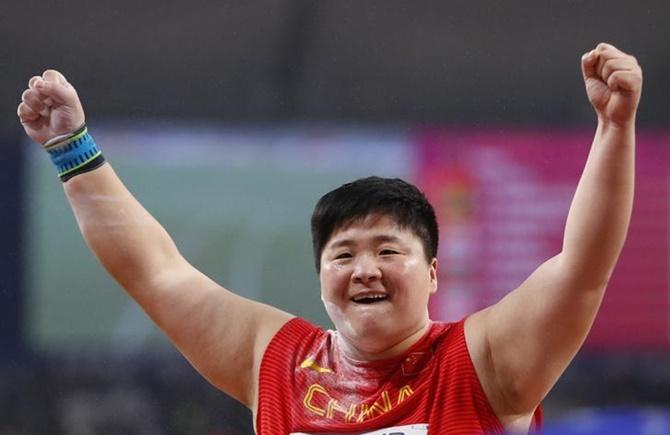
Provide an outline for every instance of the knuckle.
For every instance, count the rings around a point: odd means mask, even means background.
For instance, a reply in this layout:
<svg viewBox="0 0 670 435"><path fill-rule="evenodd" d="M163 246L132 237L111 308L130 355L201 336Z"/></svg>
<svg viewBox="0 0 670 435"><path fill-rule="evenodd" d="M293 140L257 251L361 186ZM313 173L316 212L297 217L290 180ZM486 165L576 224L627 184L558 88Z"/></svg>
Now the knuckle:
<svg viewBox="0 0 670 435"><path fill-rule="evenodd" d="M614 58L610 58L608 59L607 59L603 62L602 67L603 71L610 70L610 71L615 69L613 64L615 60Z"/></svg>

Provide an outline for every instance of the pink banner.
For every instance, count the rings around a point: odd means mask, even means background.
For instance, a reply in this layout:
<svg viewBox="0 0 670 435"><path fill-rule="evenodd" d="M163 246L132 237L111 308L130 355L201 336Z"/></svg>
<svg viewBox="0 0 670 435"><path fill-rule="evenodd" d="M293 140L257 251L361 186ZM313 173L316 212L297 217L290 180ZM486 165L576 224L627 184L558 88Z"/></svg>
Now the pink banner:
<svg viewBox="0 0 670 435"><path fill-rule="evenodd" d="M592 131L529 130L456 130L423 131L417 137L420 153L415 179L435 205L441 229L439 257L440 267L440 290L431 303L432 318L452 320L491 304L516 287L540 264L560 251L565 220L592 138ZM670 349L670 270L669 193L670 133L638 134L637 169L635 205L629 235L600 312L587 342L590 348L623 348Z"/></svg>

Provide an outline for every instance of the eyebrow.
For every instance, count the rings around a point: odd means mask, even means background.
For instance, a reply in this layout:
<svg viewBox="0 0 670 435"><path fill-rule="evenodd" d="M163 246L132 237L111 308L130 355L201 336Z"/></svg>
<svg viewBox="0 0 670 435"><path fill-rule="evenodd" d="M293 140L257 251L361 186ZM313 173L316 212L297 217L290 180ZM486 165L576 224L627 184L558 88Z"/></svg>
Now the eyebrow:
<svg viewBox="0 0 670 435"><path fill-rule="evenodd" d="M372 240L375 243L400 243L401 239L395 236L391 235L379 235L373 237ZM356 244L355 240L351 239L343 239L332 243L327 249L336 249L342 247L355 245Z"/></svg>

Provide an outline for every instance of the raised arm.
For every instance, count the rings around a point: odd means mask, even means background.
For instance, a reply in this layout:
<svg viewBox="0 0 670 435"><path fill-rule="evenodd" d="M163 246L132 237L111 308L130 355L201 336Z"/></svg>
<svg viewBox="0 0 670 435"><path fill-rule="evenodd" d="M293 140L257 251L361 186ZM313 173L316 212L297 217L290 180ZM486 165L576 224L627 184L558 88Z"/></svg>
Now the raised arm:
<svg viewBox="0 0 670 435"><path fill-rule="evenodd" d="M264 350L274 334L291 316L274 308L242 298L221 287L194 268L181 256L167 232L141 205L124 186L109 164L105 163L62 183L85 241L101 263L170 338L196 369L212 383L251 408L255 407L259 366ZM32 77L19 105L18 115L28 135L39 144L59 142L53 138L64 138L84 124L84 112L75 90L60 73L49 69L43 75Z"/></svg>
<svg viewBox="0 0 670 435"><path fill-rule="evenodd" d="M475 366L485 389L497 413L510 424L516 421L527 422L529 416L563 372L584 341L593 322L626 237L632 207L634 184L635 118L641 92L642 74L635 58L604 42L582 57L582 67L587 95L597 114L598 125L588 158L570 208L565 229L562 251L539 267L522 285L493 306L470 317L466 323L466 335Z"/></svg>

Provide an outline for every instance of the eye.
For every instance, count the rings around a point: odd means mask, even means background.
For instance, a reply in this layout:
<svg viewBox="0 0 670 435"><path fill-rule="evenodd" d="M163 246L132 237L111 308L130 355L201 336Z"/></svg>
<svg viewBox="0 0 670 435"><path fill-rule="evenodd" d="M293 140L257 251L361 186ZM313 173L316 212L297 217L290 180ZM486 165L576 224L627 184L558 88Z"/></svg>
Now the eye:
<svg viewBox="0 0 670 435"><path fill-rule="evenodd" d="M389 249L387 248L380 251L380 255L391 255L398 254L399 252L392 249Z"/></svg>
<svg viewBox="0 0 670 435"><path fill-rule="evenodd" d="M348 252L345 252L341 253L336 256L335 257L336 260L343 259L345 259L352 258L352 254Z"/></svg>

